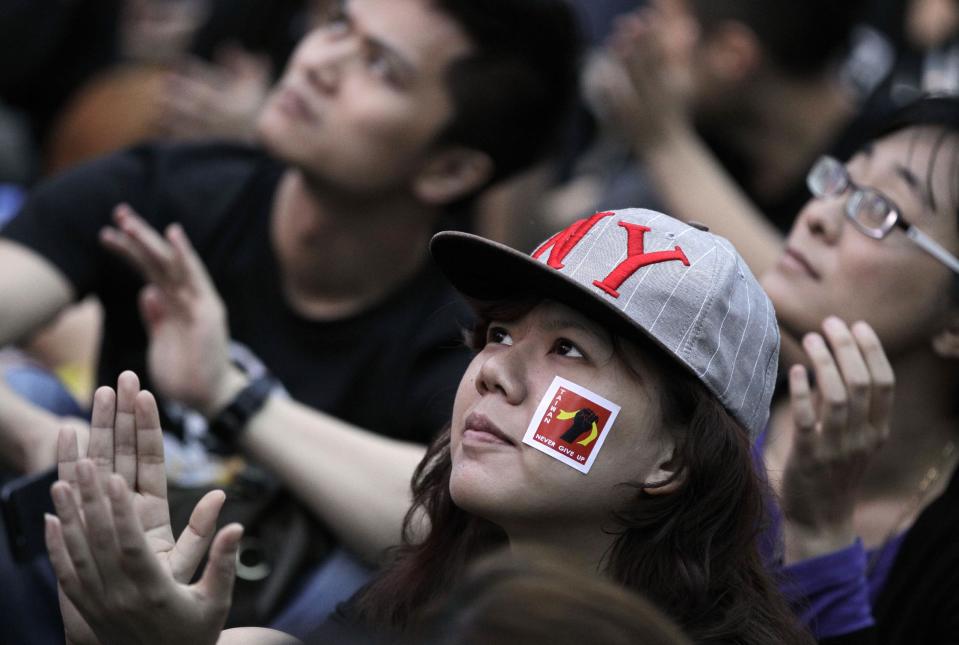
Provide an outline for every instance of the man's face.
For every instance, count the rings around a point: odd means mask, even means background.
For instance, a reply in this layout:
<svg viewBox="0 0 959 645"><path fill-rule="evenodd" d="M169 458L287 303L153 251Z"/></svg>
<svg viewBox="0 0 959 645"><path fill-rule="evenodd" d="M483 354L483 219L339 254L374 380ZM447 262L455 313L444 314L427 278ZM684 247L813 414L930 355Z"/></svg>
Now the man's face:
<svg viewBox="0 0 959 645"><path fill-rule="evenodd" d="M471 52L471 43L455 21L433 8L428 0L350 0L334 17L308 34L295 52L284 75L265 107L257 126L262 143L277 157L304 170L314 181L348 191L375 192L407 185L426 159L432 142L452 116L452 106L444 77L452 61Z"/></svg>

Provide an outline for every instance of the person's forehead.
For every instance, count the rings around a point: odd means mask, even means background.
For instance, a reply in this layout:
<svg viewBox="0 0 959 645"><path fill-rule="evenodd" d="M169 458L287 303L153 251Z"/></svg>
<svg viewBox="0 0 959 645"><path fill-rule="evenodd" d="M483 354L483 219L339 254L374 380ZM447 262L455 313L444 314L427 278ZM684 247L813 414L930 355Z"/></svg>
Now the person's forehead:
<svg viewBox="0 0 959 645"><path fill-rule="evenodd" d="M925 207L921 217L934 217L945 212L954 212L958 204L957 169L959 162L959 135L934 127L913 127L891 133L867 146L850 160L850 168L866 174L874 187L880 190L907 190L920 198Z"/></svg>
<svg viewBox="0 0 959 645"><path fill-rule="evenodd" d="M394 50L422 72L444 69L450 60L469 52L472 45L467 35L454 19L437 8L432 0L347 0L344 4L344 9L361 32Z"/></svg>

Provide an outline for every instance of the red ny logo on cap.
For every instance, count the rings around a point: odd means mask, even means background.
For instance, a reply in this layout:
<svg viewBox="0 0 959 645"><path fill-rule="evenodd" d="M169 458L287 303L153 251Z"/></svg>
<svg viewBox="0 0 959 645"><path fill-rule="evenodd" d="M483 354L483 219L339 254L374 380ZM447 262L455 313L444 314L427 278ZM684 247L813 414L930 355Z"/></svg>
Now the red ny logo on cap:
<svg viewBox="0 0 959 645"><path fill-rule="evenodd" d="M647 253L643 250L645 233L652 230L645 226L621 221L617 224L627 230L627 258L618 265L601 281L596 280L592 283L615 298L619 297L618 289L626 280L642 267L653 264L670 261L681 261L686 267L690 264L683 250L678 245L672 250ZM550 250L546 265L558 270L564 268L563 260L599 221L614 214L610 212L595 213L591 218L580 220L550 238L532 254L533 259L539 259L545 251Z"/></svg>

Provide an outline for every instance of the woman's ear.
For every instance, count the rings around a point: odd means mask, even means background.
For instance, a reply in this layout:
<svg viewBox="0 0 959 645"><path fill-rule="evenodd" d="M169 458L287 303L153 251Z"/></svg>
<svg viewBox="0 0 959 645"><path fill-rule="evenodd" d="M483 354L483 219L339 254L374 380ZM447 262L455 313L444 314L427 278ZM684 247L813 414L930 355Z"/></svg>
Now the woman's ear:
<svg viewBox="0 0 959 645"><path fill-rule="evenodd" d="M649 495L668 495L677 492L685 482L685 472L676 453L676 446L672 439L669 439L662 458L656 470L649 475L641 489Z"/></svg>
<svg viewBox="0 0 959 645"><path fill-rule="evenodd" d="M493 176L493 163L491 158L483 152L463 147L451 147L433 153L415 179L414 188L416 195L426 203L436 205L449 204L484 187Z"/></svg>
<svg viewBox="0 0 959 645"><path fill-rule="evenodd" d="M954 310L948 315L946 323L940 331L933 337L932 344L934 350L940 357L948 359L959 359L959 310Z"/></svg>

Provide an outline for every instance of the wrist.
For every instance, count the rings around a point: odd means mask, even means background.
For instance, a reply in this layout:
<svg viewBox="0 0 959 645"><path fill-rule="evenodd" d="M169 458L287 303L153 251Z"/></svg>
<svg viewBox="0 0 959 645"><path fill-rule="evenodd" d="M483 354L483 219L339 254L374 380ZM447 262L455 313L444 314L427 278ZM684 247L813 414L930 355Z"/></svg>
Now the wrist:
<svg viewBox="0 0 959 645"><path fill-rule="evenodd" d="M231 362L220 379L211 396L198 409L208 420L214 418L224 410L229 403L235 399L239 392L249 385L251 379L244 371Z"/></svg>
<svg viewBox="0 0 959 645"><path fill-rule="evenodd" d="M209 433L217 439L222 446L235 450L252 420L268 402L271 397L281 387L279 383L267 370L254 377L244 377L245 383L209 421Z"/></svg>
<svg viewBox="0 0 959 645"><path fill-rule="evenodd" d="M855 542L858 536L851 522L832 526L825 526L815 527L799 524L786 520L784 524L785 552L785 563L789 564L835 552L850 546Z"/></svg>

